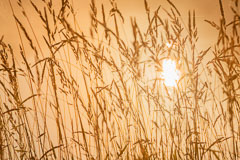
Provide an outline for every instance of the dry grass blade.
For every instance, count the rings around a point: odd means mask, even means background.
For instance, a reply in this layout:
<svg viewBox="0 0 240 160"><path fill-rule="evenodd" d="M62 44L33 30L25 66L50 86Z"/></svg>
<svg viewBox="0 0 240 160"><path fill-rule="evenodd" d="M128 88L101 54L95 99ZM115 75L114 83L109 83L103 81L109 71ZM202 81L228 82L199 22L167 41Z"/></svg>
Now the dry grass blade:
<svg viewBox="0 0 240 160"><path fill-rule="evenodd" d="M236 159L240 158L239 128L240 62L239 5L237 0L232 3L228 14L225 4L222 0L218 0L221 20L217 22L209 20L205 20L209 28L215 30L218 34L213 41L206 41L205 28L201 28L200 20L194 10L187 12L187 17L182 17L175 3L169 0L153 9L152 2L143 0L142 7L146 17L128 17L123 13L115 0L102 4L94 0L90 2L89 32L84 30L86 16L76 0L44 0L40 1L30 0L29 4L20 0L16 2L20 10L10 3L16 3L9 0L10 5L20 39L20 48L15 48L5 42L8 37L0 36L0 159L140 159ZM41 24L32 22L32 16L39 19Z"/></svg>
<svg viewBox="0 0 240 160"><path fill-rule="evenodd" d="M43 154L40 158L40 160L46 157L48 153L53 152L54 152L54 150L63 146L63 144L60 145L56 146L55 146L50 149Z"/></svg>
<svg viewBox="0 0 240 160"><path fill-rule="evenodd" d="M166 1L175 9L179 16L181 16L181 15L176 6L169 0Z"/></svg>

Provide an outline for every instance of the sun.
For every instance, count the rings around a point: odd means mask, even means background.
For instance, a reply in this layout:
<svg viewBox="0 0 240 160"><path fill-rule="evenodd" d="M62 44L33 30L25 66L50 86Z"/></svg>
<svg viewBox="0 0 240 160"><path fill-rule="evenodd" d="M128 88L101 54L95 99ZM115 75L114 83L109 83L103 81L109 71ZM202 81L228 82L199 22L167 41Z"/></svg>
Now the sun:
<svg viewBox="0 0 240 160"><path fill-rule="evenodd" d="M176 69L176 65L175 61L174 61L170 59L165 59L164 61L163 59L162 67L163 71L162 73L162 77L164 80L165 85L171 87L176 87L177 85L177 81L179 80L180 76L180 71Z"/></svg>

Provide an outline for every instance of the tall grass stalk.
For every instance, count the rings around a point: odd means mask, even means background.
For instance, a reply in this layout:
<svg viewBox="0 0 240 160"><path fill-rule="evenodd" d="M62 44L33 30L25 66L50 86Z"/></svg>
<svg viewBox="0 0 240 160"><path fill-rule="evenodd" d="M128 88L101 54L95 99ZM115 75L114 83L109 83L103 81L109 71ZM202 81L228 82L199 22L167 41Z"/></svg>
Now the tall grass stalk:
<svg viewBox="0 0 240 160"><path fill-rule="evenodd" d="M67 0L58 1L44 0L39 2L32 0L28 1L42 25L36 28L30 19L23 2L19 0L18 5L22 12L18 15L12 6L12 11L20 39L19 48L12 48L4 39L3 35L0 40L0 155L0 159L195 159L240 159L240 139L239 98L240 80L239 76L240 68L239 55L240 39L239 35L240 17L238 0L232 0L231 11L231 19L226 19L222 0L218 1L221 18L219 22L205 21L219 33L215 43L200 49L199 42L205 39L198 34L198 26L195 11L188 11L188 19L185 20L175 4L168 0L168 6L159 6L156 10L152 10L147 0L143 0L146 14L146 27L140 26L136 18L125 17L115 1L110 1L108 5L100 5L93 0L90 4L90 19L91 25L88 33L81 30L73 1ZM175 87L170 87L166 85L161 75L163 71L162 62L167 59L174 60L181 75L180 79Z"/></svg>

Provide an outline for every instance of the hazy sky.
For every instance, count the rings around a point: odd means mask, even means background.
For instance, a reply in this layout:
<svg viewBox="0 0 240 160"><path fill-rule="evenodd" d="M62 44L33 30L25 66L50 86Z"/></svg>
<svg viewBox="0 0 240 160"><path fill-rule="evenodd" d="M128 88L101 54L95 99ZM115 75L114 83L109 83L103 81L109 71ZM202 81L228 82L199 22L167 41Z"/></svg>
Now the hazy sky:
<svg viewBox="0 0 240 160"><path fill-rule="evenodd" d="M220 18L218 0L171 0L177 7L182 14L183 19L187 18L188 10L192 10L195 9L199 31L205 40L201 42L206 44L213 40L216 33L214 29L208 26L210 25L206 23L205 24L204 19L212 20L217 22ZM4 35L6 41L13 43L14 46L18 46L17 45L18 36L15 23L12 14L9 3L9 0L0 0L0 19L1 23L0 28L0 36ZM146 17L144 6L144 0L115 0L118 4L118 8L122 11L124 17L137 17L137 20L141 23L141 19ZM79 18L79 22L83 29L87 29L89 24L89 12L90 8L89 6L90 0L71 0L74 2L74 6ZM29 0L22 0L22 1L29 16L30 20L33 24L39 21L32 13L33 11L29 2ZM166 0L148 0L150 8L154 10L160 5L165 8L169 7L168 6ZM226 14L229 12L229 7L231 0L223 0ZM11 0L14 7L15 12L19 15L20 11L17 5L16 0ZM102 3L107 6L109 0L95 0L100 8ZM42 2L39 0L32 0L35 2ZM130 21L130 18L125 19ZM55 3L58 0L54 0Z"/></svg>

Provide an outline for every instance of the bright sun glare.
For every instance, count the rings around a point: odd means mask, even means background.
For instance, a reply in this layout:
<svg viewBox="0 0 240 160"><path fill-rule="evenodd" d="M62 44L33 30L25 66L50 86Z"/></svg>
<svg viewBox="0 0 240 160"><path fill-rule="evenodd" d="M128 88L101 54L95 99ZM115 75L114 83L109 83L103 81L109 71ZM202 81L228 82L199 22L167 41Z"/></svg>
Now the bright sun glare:
<svg viewBox="0 0 240 160"><path fill-rule="evenodd" d="M177 83L177 81L178 81L180 77L180 73L179 70L176 69L176 65L175 61L174 61L170 59L165 59L162 64L163 71L162 73L162 77L164 80L165 85L171 87L176 87Z"/></svg>

